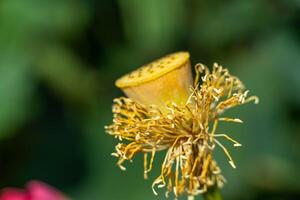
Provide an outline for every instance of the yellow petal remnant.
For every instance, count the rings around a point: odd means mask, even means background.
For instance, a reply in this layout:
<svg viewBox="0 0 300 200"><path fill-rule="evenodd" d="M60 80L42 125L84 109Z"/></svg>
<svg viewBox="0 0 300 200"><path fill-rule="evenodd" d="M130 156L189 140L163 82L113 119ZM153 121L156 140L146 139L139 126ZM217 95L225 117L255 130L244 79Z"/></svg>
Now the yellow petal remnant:
<svg viewBox="0 0 300 200"><path fill-rule="evenodd" d="M240 119L220 116L228 109L251 101L258 102L258 98L254 96L247 97L248 92L238 78L229 74L228 70L215 63L211 72L206 66L199 64L195 65L196 76L193 85L190 70L189 54L185 52L172 54L142 68L141 76L138 76L139 70L132 72L132 79L127 75L118 80L115 84L127 94L129 98L123 97L114 100L113 110L114 116L112 125L104 127L108 133L120 140L113 155L119 158L118 165L124 170L123 162L127 160L131 161L137 153L144 153L144 178L151 170L153 165L156 152L165 151L165 158L161 165L161 173L154 181L152 187L156 195L156 188L166 188L166 197L171 191L177 197L186 193L190 198L207 191L207 188L213 186L222 187L225 181L217 164L213 157L213 150L217 147L221 148L227 157L230 165L235 169L236 166L227 148L221 143L221 139L225 139L233 143L234 148L242 145L226 134L217 132L218 122L230 122L243 123ZM159 69L158 64L161 60L166 62L164 71ZM153 73L148 72L150 66L156 66ZM175 56L174 63L170 60L170 56Z"/></svg>

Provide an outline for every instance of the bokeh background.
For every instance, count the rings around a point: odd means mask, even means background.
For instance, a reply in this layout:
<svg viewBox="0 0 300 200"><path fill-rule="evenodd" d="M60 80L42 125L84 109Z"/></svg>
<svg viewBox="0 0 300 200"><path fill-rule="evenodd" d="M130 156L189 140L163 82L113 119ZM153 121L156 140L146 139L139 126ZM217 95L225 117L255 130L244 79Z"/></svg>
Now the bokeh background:
<svg viewBox="0 0 300 200"><path fill-rule="evenodd" d="M127 172L122 172L116 165L116 159L110 156L117 141L104 132L103 126L109 124L112 118L111 109L112 99L123 94L114 85L114 81L120 76L147 62L171 52L185 50L190 52L192 64L199 62L212 66L213 62L217 62L229 68L232 73L240 77L252 93L260 97L260 105L245 105L228 112L228 116L239 116L246 123L224 125L219 130L228 133L243 144L243 148L231 150L237 165L236 171L230 167L222 151L216 150L216 156L228 182L222 191L224 199L239 200L300 199L300 17L300 0L231 0L225 1L207 0L48 0L0 0L0 188L9 186L22 187L28 180L37 179L44 181L58 188L76 200L136 200L159 199L153 195L151 188L152 180L158 173L159 164L156 166L149 180L143 181L142 157L138 156L133 163L127 163Z"/></svg>

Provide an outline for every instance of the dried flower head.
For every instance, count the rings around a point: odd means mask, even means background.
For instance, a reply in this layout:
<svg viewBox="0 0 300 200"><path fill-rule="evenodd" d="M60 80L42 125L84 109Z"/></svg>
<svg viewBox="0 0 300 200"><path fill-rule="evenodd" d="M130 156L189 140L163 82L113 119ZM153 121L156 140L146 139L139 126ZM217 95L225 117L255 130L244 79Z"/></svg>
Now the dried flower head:
<svg viewBox="0 0 300 200"><path fill-rule="evenodd" d="M161 188L166 187L166 197L172 190L176 197L185 193L192 197L205 192L212 186L222 187L225 180L222 175L220 169L212 155L214 149L217 145L223 150L228 159L231 166L235 168L234 161L225 146L221 142L222 137L232 142L236 148L242 145L227 135L216 132L219 121L242 123L241 119L221 117L226 109L252 101L258 104L258 98L254 96L247 97L248 92L238 78L229 74L228 70L215 63L211 72L206 66L199 64L195 65L196 76L193 84L188 52L179 52L164 57L142 67L116 81L116 85L122 89L129 98L123 97L114 99L113 112L113 124L105 127L107 132L121 141L112 155L119 158L118 164L121 169L126 170L122 163L127 160L131 161L137 153L144 153L144 178L151 170L156 152L165 150L166 154L161 167L161 173L154 181L152 187L156 195L155 187ZM149 160L147 154L151 155Z"/></svg>

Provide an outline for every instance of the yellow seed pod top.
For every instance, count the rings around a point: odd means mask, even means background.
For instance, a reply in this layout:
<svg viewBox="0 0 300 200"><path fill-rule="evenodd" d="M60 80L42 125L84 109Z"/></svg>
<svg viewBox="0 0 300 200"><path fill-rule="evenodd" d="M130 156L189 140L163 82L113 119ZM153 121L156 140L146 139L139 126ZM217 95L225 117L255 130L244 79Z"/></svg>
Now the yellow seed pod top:
<svg viewBox="0 0 300 200"><path fill-rule="evenodd" d="M180 67L185 63L188 61L190 56L188 52L178 52L176 53L170 54L166 56L152 62L148 64L144 65L130 73L125 75L118 79L115 83L117 87L122 88L131 87L139 85L153 80L158 78L163 75L175 69Z"/></svg>

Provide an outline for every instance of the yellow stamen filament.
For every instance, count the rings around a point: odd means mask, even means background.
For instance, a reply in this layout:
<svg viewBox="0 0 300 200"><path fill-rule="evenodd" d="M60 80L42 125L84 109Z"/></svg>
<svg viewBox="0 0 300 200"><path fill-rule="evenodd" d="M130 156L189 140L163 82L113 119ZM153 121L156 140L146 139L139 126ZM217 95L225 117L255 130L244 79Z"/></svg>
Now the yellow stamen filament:
<svg viewBox="0 0 300 200"><path fill-rule="evenodd" d="M239 119L235 118L220 118L217 120L221 121L232 122L240 123L243 123L243 121Z"/></svg>
<svg viewBox="0 0 300 200"><path fill-rule="evenodd" d="M234 168L236 168L236 167L232 158L230 154L226 148L226 147L221 144L217 139L214 139L214 140L216 143L217 144L221 147L228 158L229 160L230 165Z"/></svg>
<svg viewBox="0 0 300 200"><path fill-rule="evenodd" d="M147 167L147 155L149 154L145 153L144 154L144 179L148 179L148 175L147 172L148 174Z"/></svg>
<svg viewBox="0 0 300 200"><path fill-rule="evenodd" d="M225 134L215 134L214 137L223 137L230 141L234 143L234 147L238 147L243 145L239 143L238 142L227 135Z"/></svg>

